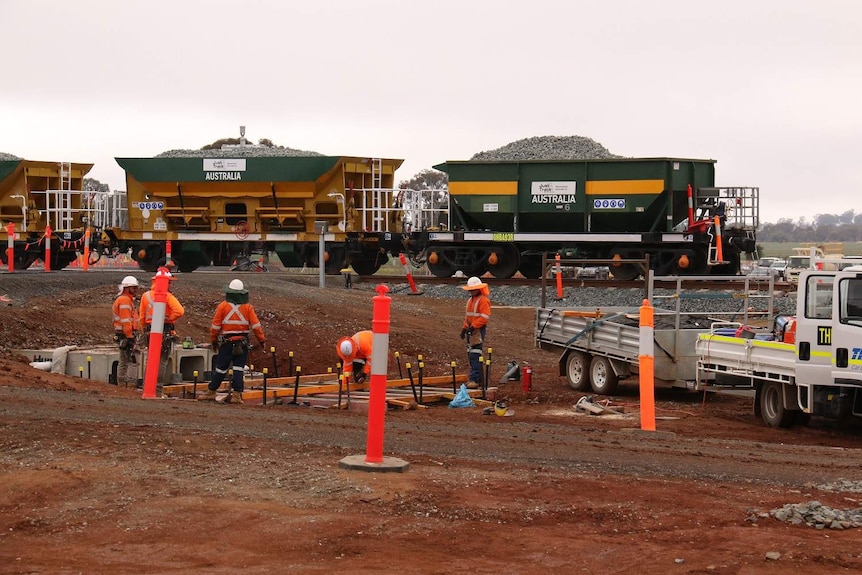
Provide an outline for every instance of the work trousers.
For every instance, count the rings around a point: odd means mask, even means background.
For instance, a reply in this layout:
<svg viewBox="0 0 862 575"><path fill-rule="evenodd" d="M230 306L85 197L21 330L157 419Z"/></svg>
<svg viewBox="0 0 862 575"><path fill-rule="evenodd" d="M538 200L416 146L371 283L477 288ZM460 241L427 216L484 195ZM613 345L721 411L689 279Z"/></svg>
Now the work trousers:
<svg viewBox="0 0 862 575"><path fill-rule="evenodd" d="M468 342L468 346L467 350L470 367L469 380L479 384L483 383L483 366L480 361L483 351L483 347L486 335L486 327L481 327L479 332L472 335L472 338L477 339L474 343Z"/></svg>
<svg viewBox="0 0 862 575"><path fill-rule="evenodd" d="M161 389L164 384L170 385L173 384L173 374L169 372L170 355L173 350L173 345L176 340L176 335L169 333L164 333L160 353L158 381L157 389ZM139 346L149 358L149 342L150 332L149 329L138 337Z"/></svg>
<svg viewBox="0 0 862 575"><path fill-rule="evenodd" d="M136 359L134 359L134 351L129 351L125 344L119 348L119 356L117 368L116 382L118 386L129 387L135 387L137 378L137 372ZM120 331L121 342L124 342L125 338ZM135 373L130 373L130 367L135 367Z"/></svg>
<svg viewBox="0 0 862 575"><path fill-rule="evenodd" d="M216 365L210 382L208 388L213 391L218 390L226 375L231 366L233 367L232 389L237 392L242 393L244 389L244 372L248 359L249 354L247 346L243 348L243 353L234 355L234 347L230 342L226 342L219 346L216 361Z"/></svg>

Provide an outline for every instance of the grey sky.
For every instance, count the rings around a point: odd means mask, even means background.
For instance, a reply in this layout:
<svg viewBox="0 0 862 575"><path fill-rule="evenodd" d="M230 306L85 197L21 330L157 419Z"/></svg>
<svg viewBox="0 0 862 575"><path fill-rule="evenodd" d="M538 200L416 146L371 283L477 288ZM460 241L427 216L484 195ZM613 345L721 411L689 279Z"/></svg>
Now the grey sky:
<svg viewBox="0 0 862 575"><path fill-rule="evenodd" d="M117 189L125 189L123 174L113 157L149 157L173 148L198 148L221 137L237 137L242 124L249 139L271 138L276 144L334 155L404 158L399 181L445 160L460 160L521 138L545 135L592 137L614 153L634 157L716 158L717 185L760 186L763 221L861 209L862 173L857 159L862 149L862 3L857 0L674 0L532 1L519 3L461 0L416 1L164 0L0 0L0 48L5 56L0 91L0 150L29 159L96 163L90 175Z"/></svg>

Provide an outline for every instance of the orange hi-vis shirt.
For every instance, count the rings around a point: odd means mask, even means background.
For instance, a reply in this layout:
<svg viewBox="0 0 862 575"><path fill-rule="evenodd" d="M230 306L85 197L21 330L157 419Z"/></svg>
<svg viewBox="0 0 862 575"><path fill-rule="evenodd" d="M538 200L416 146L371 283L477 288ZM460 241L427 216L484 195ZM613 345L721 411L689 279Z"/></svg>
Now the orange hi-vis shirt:
<svg viewBox="0 0 862 575"><path fill-rule="evenodd" d="M367 374L370 374L371 368L370 357L371 359L373 344L373 332L370 330L363 330L355 334L350 338L354 341L355 349L354 356L350 360L342 357L343 363L343 372L353 372L353 367L352 363L356 362L364 364L362 371Z"/></svg>
<svg viewBox="0 0 862 575"><path fill-rule="evenodd" d="M483 292L476 296L471 296L466 305L466 316L463 324L463 328L472 328L477 330L487 325L491 315L491 307L490 300Z"/></svg>
<svg viewBox="0 0 862 575"><path fill-rule="evenodd" d="M137 316L134 310L134 299L132 295L124 292L115 299L113 306L113 324L115 332L122 332L126 338L131 338L138 329L138 325Z"/></svg>
<svg viewBox="0 0 862 575"><path fill-rule="evenodd" d="M149 327L152 322L154 298L154 294L153 290L149 290L142 295L139 311L139 319L142 326ZM166 301L165 320L165 324L174 324L178 319L184 315L184 308L176 297L172 293L168 292Z"/></svg>
<svg viewBox="0 0 862 575"><path fill-rule="evenodd" d="M265 335L258 317L253 307L250 303L237 304L222 300L217 307L211 325L211 342L216 342L220 335L228 339L244 337L248 335L251 330L259 342L265 341Z"/></svg>

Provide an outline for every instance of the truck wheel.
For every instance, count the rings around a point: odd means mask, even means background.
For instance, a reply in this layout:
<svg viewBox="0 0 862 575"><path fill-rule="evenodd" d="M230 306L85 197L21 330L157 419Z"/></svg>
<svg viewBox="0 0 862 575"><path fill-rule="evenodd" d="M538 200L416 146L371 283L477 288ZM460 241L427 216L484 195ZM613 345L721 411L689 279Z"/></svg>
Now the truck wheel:
<svg viewBox="0 0 862 575"><path fill-rule="evenodd" d="M783 405L781 383L769 381L763 384L760 390L759 395L761 416L763 420L768 426L773 427L788 428L792 426L799 412L786 409Z"/></svg>
<svg viewBox="0 0 862 575"><path fill-rule="evenodd" d="M572 389L578 391L587 391L590 385L589 380L589 367L590 359L588 355L579 351L571 351L568 356L566 366L566 373L569 384Z"/></svg>
<svg viewBox="0 0 862 575"><path fill-rule="evenodd" d="M594 356L590 365L590 379L593 391L598 394L605 395L613 394L617 390L619 380L608 358L599 356Z"/></svg>

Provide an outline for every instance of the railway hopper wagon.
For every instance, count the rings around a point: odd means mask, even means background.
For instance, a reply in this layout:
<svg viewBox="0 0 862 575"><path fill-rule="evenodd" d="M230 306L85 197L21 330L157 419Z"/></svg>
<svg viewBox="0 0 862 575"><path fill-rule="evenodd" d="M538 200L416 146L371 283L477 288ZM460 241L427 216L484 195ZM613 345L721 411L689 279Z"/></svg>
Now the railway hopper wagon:
<svg viewBox="0 0 862 575"><path fill-rule="evenodd" d="M504 161L448 161L434 167L449 174L450 230L428 233L420 248L432 274L446 277L459 270L470 276L489 272L502 279L518 273L534 279L542 274L542 254L575 258L615 260L610 272L618 279L634 279L641 271L627 260L650 258L650 265L659 275L739 274L741 253L755 253L759 189L750 187L719 188L714 185L715 160L653 158L643 159Z"/></svg>
<svg viewBox="0 0 862 575"><path fill-rule="evenodd" d="M85 230L91 214L89 206L92 199L90 193L83 191L83 180L94 164L22 160L0 161L0 242L2 246L0 258L7 266L10 231L12 236L13 266L19 270L27 269L37 261L46 261L46 251L50 246L50 269L61 269L75 260L85 241Z"/></svg>
<svg viewBox="0 0 862 575"><path fill-rule="evenodd" d="M234 264L238 258L275 253L285 267L319 267L319 237L323 234L325 245L323 266L328 274L336 274L349 262L359 274L372 274L388 260L387 251L379 242L401 227L401 209L392 206L394 173L403 160L334 156L302 156L298 157L218 157L116 158L117 163L125 170L127 190L117 206L106 205L100 218L103 245L131 255L143 269L154 270L167 261L167 243L170 239L170 259L180 271L191 271L201 266Z"/></svg>

